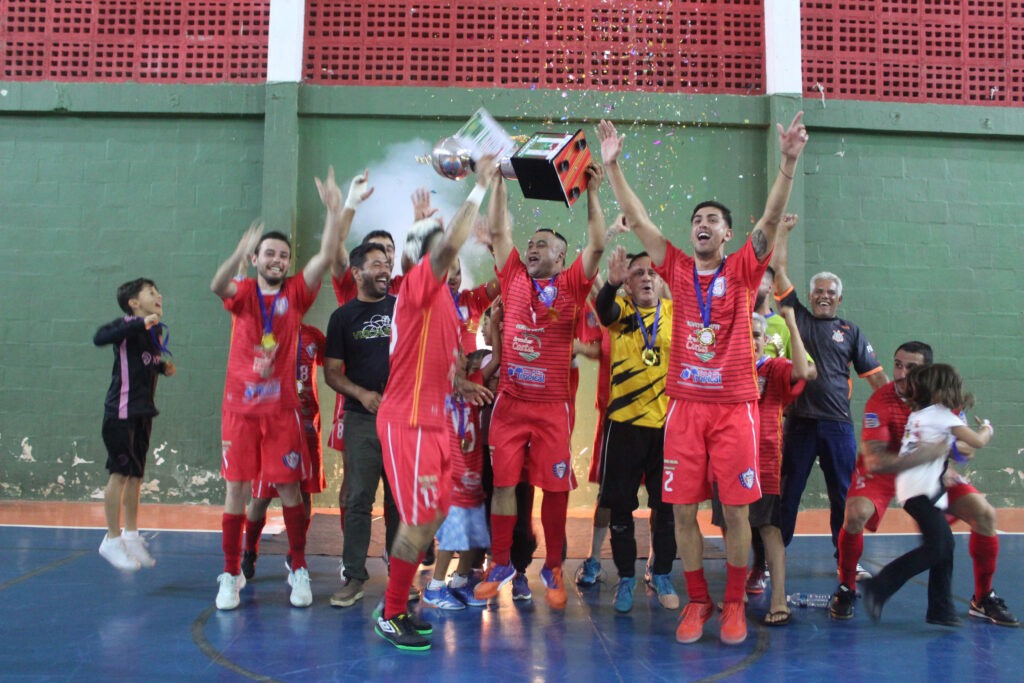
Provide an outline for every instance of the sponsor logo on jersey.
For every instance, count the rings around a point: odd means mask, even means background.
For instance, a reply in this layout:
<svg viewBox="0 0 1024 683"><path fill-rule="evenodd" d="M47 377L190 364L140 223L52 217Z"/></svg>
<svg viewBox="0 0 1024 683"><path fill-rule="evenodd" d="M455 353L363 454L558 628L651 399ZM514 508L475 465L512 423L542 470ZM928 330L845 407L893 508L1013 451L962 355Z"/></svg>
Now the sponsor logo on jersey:
<svg viewBox="0 0 1024 683"><path fill-rule="evenodd" d="M289 309L289 302L287 297L282 296L282 297L278 299L275 308L275 314L279 316L285 315Z"/></svg>
<svg viewBox="0 0 1024 683"><path fill-rule="evenodd" d="M301 463L301 456L298 452L292 451L283 456L283 462L285 466L292 470L297 469Z"/></svg>
<svg viewBox="0 0 1024 683"><path fill-rule="evenodd" d="M880 421L876 413L865 413L863 420L863 428L878 428L880 425Z"/></svg>
<svg viewBox="0 0 1024 683"><path fill-rule="evenodd" d="M553 472L558 479L563 479L566 475L568 470L568 466L567 462L563 460L555 464L552 468Z"/></svg>
<svg viewBox="0 0 1024 683"><path fill-rule="evenodd" d="M845 335L841 329L834 329L832 336L833 341L840 344L845 341Z"/></svg>
<svg viewBox="0 0 1024 683"><path fill-rule="evenodd" d="M243 401L247 403L260 403L277 400L280 396L280 383L278 379L271 379L267 381L258 383L246 382Z"/></svg>
<svg viewBox="0 0 1024 683"><path fill-rule="evenodd" d="M546 371L542 369L514 365L510 365L508 369L508 377L513 380L521 384L546 385Z"/></svg>
<svg viewBox="0 0 1024 683"><path fill-rule="evenodd" d="M716 297L721 297L725 295L726 291L726 279L723 277L717 277L712 287L712 295Z"/></svg>
<svg viewBox="0 0 1024 683"><path fill-rule="evenodd" d="M756 477L755 472L749 468L738 476L740 485L747 489L752 489L756 481Z"/></svg>
<svg viewBox="0 0 1024 683"><path fill-rule="evenodd" d="M540 355L541 341L538 336L530 334L513 335L512 347L524 360L531 362L537 359Z"/></svg>
<svg viewBox="0 0 1024 683"><path fill-rule="evenodd" d="M684 384L695 385L710 388L721 388L722 384L722 373L720 368L704 368L683 364L680 378Z"/></svg>

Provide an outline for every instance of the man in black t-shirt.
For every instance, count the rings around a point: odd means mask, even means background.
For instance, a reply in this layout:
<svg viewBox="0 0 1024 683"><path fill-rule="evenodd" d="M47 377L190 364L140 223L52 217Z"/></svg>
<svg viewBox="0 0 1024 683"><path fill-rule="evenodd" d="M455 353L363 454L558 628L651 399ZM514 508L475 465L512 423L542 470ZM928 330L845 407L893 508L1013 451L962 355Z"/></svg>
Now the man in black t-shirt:
<svg viewBox="0 0 1024 683"><path fill-rule="evenodd" d="M390 279L389 261L383 246L368 242L354 249L350 257L350 268L358 290L357 296L333 313L328 323L324 365L326 383L344 397L344 431L347 456L345 478L347 487L345 531L342 556L346 581L341 590L332 596L331 605L347 608L363 597L363 586L368 577L366 561L370 538L372 508L383 470L382 452L376 429L376 415L389 374L389 348L395 297L388 294ZM388 544L397 527L388 521L399 519L385 478L385 520L388 527Z"/></svg>

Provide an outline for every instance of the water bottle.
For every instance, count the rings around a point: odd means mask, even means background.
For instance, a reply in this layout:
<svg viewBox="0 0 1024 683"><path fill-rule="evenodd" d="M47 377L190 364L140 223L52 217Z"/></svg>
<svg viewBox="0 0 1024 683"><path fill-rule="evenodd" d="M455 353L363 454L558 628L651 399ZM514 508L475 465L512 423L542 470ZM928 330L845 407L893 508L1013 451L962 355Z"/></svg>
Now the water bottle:
<svg viewBox="0 0 1024 683"><path fill-rule="evenodd" d="M806 593L795 593L787 596L787 604L792 607L809 608L823 608L828 607L831 600L831 595L826 594Z"/></svg>

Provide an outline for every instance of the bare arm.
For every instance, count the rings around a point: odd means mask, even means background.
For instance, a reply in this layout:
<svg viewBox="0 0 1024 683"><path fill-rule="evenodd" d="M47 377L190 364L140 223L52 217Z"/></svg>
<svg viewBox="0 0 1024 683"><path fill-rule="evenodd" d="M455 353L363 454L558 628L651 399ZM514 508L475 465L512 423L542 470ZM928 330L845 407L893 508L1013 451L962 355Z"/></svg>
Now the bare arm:
<svg viewBox="0 0 1024 683"><path fill-rule="evenodd" d="M380 393L368 390L352 382L344 373L344 362L339 359L324 357L324 372L325 382L338 393L357 400L372 414L376 414L382 397Z"/></svg>
<svg viewBox="0 0 1024 683"><path fill-rule="evenodd" d="M611 188L626 218L626 223L635 233L656 266L660 266L664 261L667 248L667 241L661 231L652 221L643 204L628 184L618 163L623 146L624 135L620 136L611 122L603 120L597 126L597 134L601 144L602 159Z"/></svg>
<svg viewBox="0 0 1024 683"><path fill-rule="evenodd" d="M978 431L973 429L965 425L953 427L951 431L956 439L965 443L972 448L977 449L981 448L988 444L994 432L993 428L989 422L975 418L979 425Z"/></svg>
<svg viewBox="0 0 1024 683"><path fill-rule="evenodd" d="M494 185L490 200L488 216L488 226L491 245L496 267L499 271L503 269L513 249L511 230L508 218L507 195L507 188L502 176L499 172L494 179Z"/></svg>
<svg viewBox="0 0 1024 683"><path fill-rule="evenodd" d="M781 229L776 233L774 249L770 263L775 273L775 288L777 293L781 294L789 291L792 287L792 283L789 278L787 269L788 261L788 243L790 234L799 221L799 216L795 214L785 214L782 221Z"/></svg>
<svg viewBox="0 0 1024 683"><path fill-rule="evenodd" d="M600 358L600 341L587 342L583 342L578 339L574 339L573 344L573 353L584 356L591 359L596 360Z"/></svg>
<svg viewBox="0 0 1024 683"><path fill-rule="evenodd" d="M790 332L790 338L792 349L792 357L793 369L791 375L793 383L800 380L813 380L817 378L816 366L809 359L796 323L795 312L791 306L781 307L779 312L783 317Z"/></svg>
<svg viewBox="0 0 1024 683"><path fill-rule="evenodd" d="M949 448L946 442L920 442L914 450L902 456L887 449L886 444L881 441L867 441L862 443L861 453L864 457L866 466L869 472L877 474L894 474L945 457L949 453Z"/></svg>
<svg viewBox="0 0 1024 683"><path fill-rule="evenodd" d="M879 368L878 371L866 376L865 378L872 387L873 391L879 389L890 381L883 369Z"/></svg>
<svg viewBox="0 0 1024 683"><path fill-rule="evenodd" d="M333 166L330 165L326 180L315 179L316 186L321 199L327 211L319 252L313 256L303 269L303 276L308 287L312 288L319 284L327 270L338 258L339 245L347 238L358 205L372 194L374 188L367 189L368 171L357 177L351 183L349 195L343 206L341 191L335 181Z"/></svg>
<svg viewBox="0 0 1024 683"><path fill-rule="evenodd" d="M431 267L436 278L447 278L449 269L454 264L459 252L471 233L479 211L480 201L497 173L497 165L493 157L483 157L476 163L477 177L473 191L454 216L448 229L435 247L431 249L430 256Z"/></svg>
<svg viewBox="0 0 1024 683"><path fill-rule="evenodd" d="M601 166L592 163L586 170L588 178L587 190L588 212L588 242L582 253L582 262L584 275L589 279L596 277L605 246L607 237L606 232L607 228L599 199L598 192L604 177L604 172Z"/></svg>
<svg viewBox="0 0 1024 683"><path fill-rule="evenodd" d="M808 134L802 122L803 111L797 113L787 129L783 130L781 124L777 124L781 159L777 175L767 198L764 212L758 221L751 235L751 242L758 259L763 261L771 250L776 238L777 230L790 195L798 160L808 140Z"/></svg>
<svg viewBox="0 0 1024 683"><path fill-rule="evenodd" d="M210 286L212 292L223 300L233 297L237 292L237 286L233 278L240 269L242 262L246 259L251 259L264 227L262 221L257 220L251 223L230 257L222 263L216 272Z"/></svg>

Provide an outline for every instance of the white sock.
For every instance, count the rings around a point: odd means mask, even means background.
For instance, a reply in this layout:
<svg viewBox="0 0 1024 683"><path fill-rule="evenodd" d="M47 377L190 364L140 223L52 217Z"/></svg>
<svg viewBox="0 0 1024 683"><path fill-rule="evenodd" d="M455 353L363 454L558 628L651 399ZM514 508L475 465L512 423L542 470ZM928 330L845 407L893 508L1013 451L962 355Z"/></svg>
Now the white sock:
<svg viewBox="0 0 1024 683"><path fill-rule="evenodd" d="M445 585L443 581L432 578L428 587L428 590L435 590L439 589Z"/></svg>
<svg viewBox="0 0 1024 683"><path fill-rule="evenodd" d="M138 530L132 531L123 530L122 533L122 537L126 540L139 538L139 534Z"/></svg>

